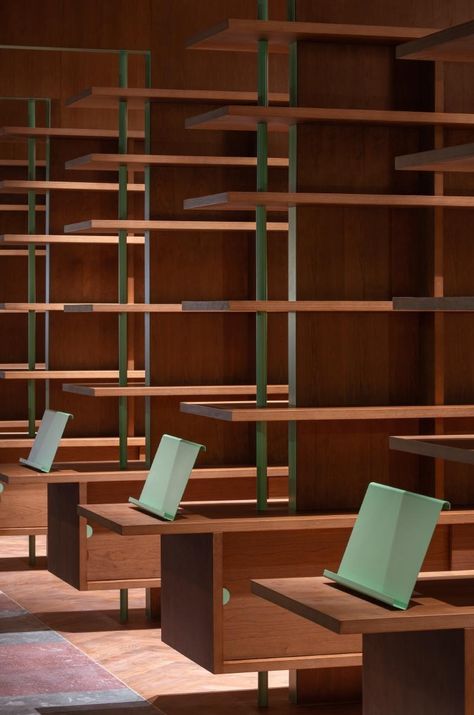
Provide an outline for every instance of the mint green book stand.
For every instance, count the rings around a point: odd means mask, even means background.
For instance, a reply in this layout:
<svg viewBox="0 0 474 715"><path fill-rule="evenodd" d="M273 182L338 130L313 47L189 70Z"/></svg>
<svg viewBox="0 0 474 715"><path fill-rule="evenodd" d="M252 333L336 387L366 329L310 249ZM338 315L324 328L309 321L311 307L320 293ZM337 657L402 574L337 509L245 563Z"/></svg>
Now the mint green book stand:
<svg viewBox="0 0 474 715"><path fill-rule="evenodd" d="M164 434L161 440L142 491L139 500L129 497L129 502L146 512L170 521L174 520L192 470L200 450L206 448L202 445L169 435Z"/></svg>
<svg viewBox="0 0 474 715"><path fill-rule="evenodd" d="M73 416L68 413L46 409L28 457L25 459L20 457L20 463L42 472L50 472L55 456L67 422Z"/></svg>
<svg viewBox="0 0 474 715"><path fill-rule="evenodd" d="M338 572L324 571L325 576L348 588L403 610L408 607L419 573L441 511L450 509L449 502L371 482L368 488L340 565Z"/></svg>

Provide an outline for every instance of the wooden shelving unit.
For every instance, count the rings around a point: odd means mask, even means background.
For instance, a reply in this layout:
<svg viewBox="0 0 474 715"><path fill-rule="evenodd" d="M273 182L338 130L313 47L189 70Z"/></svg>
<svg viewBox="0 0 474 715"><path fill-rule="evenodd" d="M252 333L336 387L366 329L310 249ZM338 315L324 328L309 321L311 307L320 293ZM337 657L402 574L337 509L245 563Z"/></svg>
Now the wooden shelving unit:
<svg viewBox="0 0 474 715"><path fill-rule="evenodd" d="M64 391L91 397L116 397L122 395L138 397L173 397L187 395L253 395L256 391L256 385L230 385L164 386L130 385L126 386L102 384L87 385L83 384L63 384ZM271 385L268 388L269 394L287 395L288 391L288 385Z"/></svg>
<svg viewBox="0 0 474 715"><path fill-rule="evenodd" d="M184 203L185 209L249 211L255 210L257 206L264 206L268 211L285 212L291 207L338 206L370 206L409 208L439 207L452 208L474 208L474 197L470 196L423 195L367 194L331 193L284 192L246 192L230 191L211 195L187 199Z"/></svg>
<svg viewBox="0 0 474 715"><path fill-rule="evenodd" d="M135 232L152 231L240 231L255 231L255 222L249 221L209 221L177 220L120 220L92 219L76 223L65 225L64 230L66 234L71 233L116 233L120 230ZM268 231L286 233L288 229L288 224L284 222L269 222Z"/></svg>
<svg viewBox="0 0 474 715"><path fill-rule="evenodd" d="M289 46L295 42L350 42L395 44L415 38L421 38L433 32L433 29L424 28L328 23L285 21L234 19L232 18L202 32L190 39L187 45L190 49L227 51L232 52L257 52L259 42L267 40L269 52L287 54Z"/></svg>
<svg viewBox="0 0 474 715"><path fill-rule="evenodd" d="M420 152L396 157L395 166L396 170L443 172L472 172L474 169L474 144L471 143Z"/></svg>
<svg viewBox="0 0 474 715"><path fill-rule="evenodd" d="M249 157L203 156L157 155L129 154L122 156L118 154L88 154L66 162L66 169L104 171L110 171L117 170L120 165L125 165L130 169L137 171L143 171L145 167L160 166L223 167L256 167L256 157ZM288 168L288 159L276 157L269 159L269 166L273 168Z"/></svg>
<svg viewBox="0 0 474 715"><path fill-rule="evenodd" d="M456 62L472 62L474 46L473 40L474 30L474 20L465 23L430 33L425 36L402 45L397 48L397 58L402 59Z"/></svg>
<svg viewBox="0 0 474 715"><path fill-rule="evenodd" d="M420 112L366 109L291 107L258 107L228 106L186 119L186 129L249 131L255 131L259 122L266 122L270 132L286 132L290 126L312 123L328 123L408 126L443 126L447 128L468 128L474 126L473 114L434 112Z"/></svg>
<svg viewBox="0 0 474 715"><path fill-rule="evenodd" d="M474 405L427 405L413 406L409 405L393 406L335 407L290 407L286 401L269 401L266 407L256 407L255 403L247 402L221 403L195 403L181 402L181 410L187 413L230 422L285 421L316 421L413 419L436 418L474 417Z"/></svg>
<svg viewBox="0 0 474 715"><path fill-rule="evenodd" d="M11 245L36 244L45 245L59 244L110 245L114 245L118 244L118 237L113 235L99 236L90 236L82 234L77 235L69 234L36 234L32 235L24 234L5 234L0 236L0 244ZM144 240L143 236L129 236L128 241L129 245L144 245Z"/></svg>
<svg viewBox="0 0 474 715"><path fill-rule="evenodd" d="M260 312L277 313L304 312L391 312L394 308L391 301L184 301L181 308L185 312L208 312L251 313Z"/></svg>

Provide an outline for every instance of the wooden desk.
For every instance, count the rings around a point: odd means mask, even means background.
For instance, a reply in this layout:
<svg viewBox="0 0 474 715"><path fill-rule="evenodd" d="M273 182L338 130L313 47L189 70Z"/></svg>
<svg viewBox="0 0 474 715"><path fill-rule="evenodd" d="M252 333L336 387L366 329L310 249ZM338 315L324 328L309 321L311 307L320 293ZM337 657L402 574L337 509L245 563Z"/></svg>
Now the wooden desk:
<svg viewBox="0 0 474 715"><path fill-rule="evenodd" d="M108 507L123 506L130 495L138 499L148 472L142 462L130 462L128 471L119 470L116 462L95 462L60 463L55 465L50 473L40 473L19 464L0 464L0 481L6 485L5 495L12 491L25 499L24 510L28 513L30 492L45 491L44 508L46 513L46 493L47 489L48 543L48 569L55 575L79 590L142 588L152 588L160 585L160 538L158 533L129 533L121 540L114 531L103 527L98 521L94 522L92 536L88 537L85 518L77 513L79 503L87 502L100 509L104 502L115 502ZM240 467L208 467L193 470L185 495L185 501L198 499L227 498L233 493L245 498L253 496L256 489L255 467L244 466ZM287 489L287 467L270 467L269 489L273 496L283 496Z"/></svg>
<svg viewBox="0 0 474 715"><path fill-rule="evenodd" d="M325 578L300 578L256 580L252 582L252 593L336 634L361 634L363 638L363 715L471 715L474 711L474 572L462 574L425 574L418 580L410 606L407 611L396 610L347 591Z"/></svg>
<svg viewBox="0 0 474 715"><path fill-rule="evenodd" d="M355 513L288 515L286 505L273 504L266 513L257 514L254 503L184 504L174 522L166 522L141 512L131 505L117 504L80 505L79 514L89 522L119 534L122 539L143 534L161 535L162 602L162 641L214 673L286 669L298 671L339 667L355 668L361 664L361 639L359 634L335 635L317 623L309 624L299 617L253 595L251 591L251 579L289 576L320 577L324 568L337 568L356 517ZM474 523L474 510L443 512L424 566L432 570L450 568L452 531L456 523ZM223 588L230 594L230 600L223 604Z"/></svg>

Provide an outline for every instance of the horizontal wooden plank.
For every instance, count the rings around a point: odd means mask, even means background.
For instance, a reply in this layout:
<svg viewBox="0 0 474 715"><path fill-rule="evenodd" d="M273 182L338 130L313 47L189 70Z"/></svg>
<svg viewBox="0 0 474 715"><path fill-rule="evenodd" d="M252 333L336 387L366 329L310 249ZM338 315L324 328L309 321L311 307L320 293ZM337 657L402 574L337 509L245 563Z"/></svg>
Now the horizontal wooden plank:
<svg viewBox="0 0 474 715"><path fill-rule="evenodd" d="M76 235L72 234L5 234L0 236L0 244L19 245L40 244L38 245L61 244L90 244L94 245L111 244L118 245L118 236L109 235L99 236L89 236L85 234ZM127 245L144 245L144 236L127 236Z"/></svg>
<svg viewBox="0 0 474 715"><path fill-rule="evenodd" d="M173 313L182 311L181 304L137 304L97 303L92 304L64 304L64 312L85 313L150 313Z"/></svg>
<svg viewBox="0 0 474 715"><path fill-rule="evenodd" d="M443 579L438 575L432 578L428 573L422 574L415 585L416 597L407 610L390 609L385 605L337 587L333 581L320 577L252 580L252 592L286 609L339 634L383 633L466 628L474 626L474 584L473 571L465 572L464 578L445 572Z"/></svg>
<svg viewBox="0 0 474 715"><path fill-rule="evenodd" d="M255 402L209 402L205 403L191 402L182 402L180 406L182 412L225 421L238 422L273 421L322 421L400 419L446 418L455 417L474 417L474 405L428 405L411 406L407 405L393 406L333 407L288 407L288 402L283 400L269 401L267 407L257 408Z"/></svg>
<svg viewBox="0 0 474 715"><path fill-rule="evenodd" d="M397 311L425 311L448 312L452 311L465 312L474 311L474 297L468 296L447 296L443 297L394 297L393 302L393 309Z"/></svg>
<svg viewBox="0 0 474 715"><path fill-rule="evenodd" d="M65 448L118 447L120 443L119 437L107 437L97 436L95 437L62 437L59 445L61 449ZM0 449L17 449L28 448L33 446L34 438L28 437L15 437L3 438L0 432ZM129 436L127 440L128 447L138 447L145 446L146 441L145 437L135 436Z"/></svg>
<svg viewBox="0 0 474 715"><path fill-rule="evenodd" d="M0 212L6 212L19 213L28 211L28 204L0 203ZM45 212L46 206L41 204L36 206L35 211L38 212Z"/></svg>
<svg viewBox="0 0 474 715"><path fill-rule="evenodd" d="M277 211L286 212L291 206L373 206L410 208L431 207L474 208L474 196L415 195L329 193L244 192L231 191L186 199L184 203L184 209L253 211L258 206L265 206L271 211Z"/></svg>
<svg viewBox="0 0 474 715"><path fill-rule="evenodd" d="M59 483L81 483L127 481L138 481L145 480L148 474L143 463L129 462L127 470L120 470L116 462L78 462L74 463L59 463L54 465L50 473L39 473L20 464L0 464L0 481L11 485ZM252 479L256 478L256 467L245 465L225 465L220 466L196 468L192 472L192 479L216 479L227 478ZM268 478L288 478L288 466L270 465L268 471ZM128 437L129 446L134 446L134 440L144 439Z"/></svg>
<svg viewBox="0 0 474 715"><path fill-rule="evenodd" d="M425 28L325 23L241 19L231 18L222 22L197 34L188 41L187 47L192 49L249 52L256 52L258 40L267 39L269 51L273 53L287 53L289 44L296 41L351 42L396 44L434 32L433 28Z"/></svg>
<svg viewBox="0 0 474 715"><path fill-rule="evenodd" d="M3 432L10 431L23 430L28 429L29 424L29 420L0 420L0 434ZM35 425L37 428L41 422L38 420L36 420Z"/></svg>
<svg viewBox="0 0 474 715"><path fill-rule="evenodd" d="M398 59L427 60L457 62L472 62L474 58L474 20L465 23L429 33L425 36L402 44L397 48L396 55Z"/></svg>
<svg viewBox="0 0 474 715"><path fill-rule="evenodd" d="M97 109L101 108L117 108L118 101L122 99L127 100L128 109L143 110L144 101L159 102L168 102L213 103L217 104L228 103L242 103L246 104L257 103L257 94L255 90L249 91L213 90L203 89L174 89L140 88L96 87L89 87L66 100L66 106L72 107ZM270 101L284 103L288 101L288 95L284 93L276 93L270 92Z"/></svg>
<svg viewBox="0 0 474 715"><path fill-rule="evenodd" d="M81 222L65 225L64 230L66 234L71 233L117 233L120 229L133 232L140 231L162 231L166 232L181 231L255 231L256 225L254 221L215 221L193 220L145 220L92 219ZM288 224L284 222L267 222L267 230L271 232L288 232Z"/></svg>
<svg viewBox="0 0 474 715"><path fill-rule="evenodd" d="M63 127L49 127L4 126L6 127L0 127L0 139L13 140L32 137L41 139L42 138L87 138L110 139L118 139L118 130ZM132 139L144 139L144 132L140 130L128 130L128 138Z"/></svg>
<svg viewBox="0 0 474 715"><path fill-rule="evenodd" d="M64 311L64 303L0 303L0 311L28 312L31 311L39 312L54 311Z"/></svg>
<svg viewBox="0 0 474 715"><path fill-rule="evenodd" d="M0 167L13 168L23 167L27 168L29 165L28 159L16 159L0 158ZM36 168L46 168L46 161L36 159L35 164Z"/></svg>
<svg viewBox="0 0 474 715"><path fill-rule="evenodd" d="M256 395L256 385L228 385L152 386L136 384L125 386L106 384L63 384L63 391L86 396L99 397L130 396L143 397L147 396L154 397L162 397L192 395ZM288 385L268 385L268 394L283 395L288 395Z"/></svg>
<svg viewBox="0 0 474 715"><path fill-rule="evenodd" d="M2 180L0 183L0 193L11 194L25 194L31 191L43 194L55 190L99 192L117 192L119 189L119 183L81 181L21 180ZM144 192L145 187L144 184L130 183L127 186L127 190L131 192Z"/></svg>
<svg viewBox="0 0 474 715"><path fill-rule="evenodd" d="M186 122L186 128L212 130L255 131L259 122L266 122L269 130L275 132L286 132L290 126L302 123L354 123L378 125L470 127L474 126L474 114L462 113L430 112L404 111L368 109L322 108L300 107L255 107L227 106L188 118Z"/></svg>
<svg viewBox="0 0 474 715"><path fill-rule="evenodd" d="M474 170L474 143L470 143L454 146L452 146L405 155L398 156L395 160L395 168L398 170L421 171L452 172L469 172Z"/></svg>
<svg viewBox="0 0 474 715"><path fill-rule="evenodd" d="M0 379L9 380L39 380L52 379L56 380L61 379L118 379L119 375L119 370L44 370L0 370ZM128 378L133 379L143 379L145 375L144 370L128 370Z"/></svg>
<svg viewBox="0 0 474 715"><path fill-rule="evenodd" d="M261 512L257 511L255 502L239 502L191 503L180 509L175 520L170 522L148 515L130 504L104 504L80 505L77 512L92 524L97 523L112 531L124 535L208 533L249 532L291 530L347 529L353 527L358 514L350 513L289 514L287 504L280 502L270 502L268 510ZM441 513L439 522L442 525L474 523L474 510L453 510Z"/></svg>
<svg viewBox="0 0 474 715"><path fill-rule="evenodd" d="M447 435L424 435L394 436L390 437L390 448L394 450L400 451L427 457L466 464L474 464L474 435L462 435L449 434Z"/></svg>
<svg viewBox="0 0 474 715"><path fill-rule="evenodd" d="M249 658L244 660L236 659L223 660L222 673L236 673L262 671L306 669L319 669L353 667L362 666L362 653L344 653L342 654L329 654L309 656L292 656L277 658L261 658L257 659ZM345 708L340 712L337 706L331 705L331 711L332 715L356 715L352 709L349 713Z"/></svg>
<svg viewBox="0 0 474 715"><path fill-rule="evenodd" d="M144 167L157 166L220 167L256 167L257 162L256 157L228 156L170 155L134 154L101 154L95 153L75 158L65 162L66 169L81 170L99 170L110 171L115 170L122 165L126 165L130 170L143 171ZM288 168L288 158L269 157L268 166L272 168Z"/></svg>
<svg viewBox="0 0 474 715"><path fill-rule="evenodd" d="M233 300L229 301L182 301L182 312L194 312L198 311L215 312L237 312L242 313L265 312L285 313L292 312L391 312L393 308L391 301L246 301Z"/></svg>
<svg viewBox="0 0 474 715"><path fill-rule="evenodd" d="M11 248L6 249L0 248L0 256L5 258L12 257L27 257L29 254L27 249L9 249ZM35 258L44 258L47 253L43 250L40 249L35 251Z"/></svg>

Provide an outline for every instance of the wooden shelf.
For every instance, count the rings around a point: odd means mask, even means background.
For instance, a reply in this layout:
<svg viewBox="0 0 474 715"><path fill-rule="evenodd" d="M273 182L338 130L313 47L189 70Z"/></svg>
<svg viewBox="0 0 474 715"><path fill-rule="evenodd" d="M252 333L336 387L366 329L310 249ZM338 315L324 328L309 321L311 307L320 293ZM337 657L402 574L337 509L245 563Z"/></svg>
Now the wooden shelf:
<svg viewBox="0 0 474 715"><path fill-rule="evenodd" d="M99 436L97 437L62 437L59 446L60 449L65 448L89 448L102 447L106 448L113 447L119 447L120 443L119 437L105 437ZM35 438L25 437L14 437L6 439L0 436L0 449L11 449L30 448L33 444ZM126 439L129 447L145 447L146 442L145 437L137 436L130 436ZM23 468L18 465L19 469L25 469Z"/></svg>
<svg viewBox="0 0 474 715"><path fill-rule="evenodd" d="M0 127L0 140L15 140L23 138L27 139L31 137L40 139L53 138L70 138L77 139L81 138L114 139L118 139L118 130L100 129L59 127L50 128L42 127L7 126L5 127ZM139 130L128 130L128 139L144 139L144 132Z"/></svg>
<svg viewBox="0 0 474 715"><path fill-rule="evenodd" d="M300 312L393 312L392 301L263 301L248 301L233 300L229 301L182 301L182 312L235 312L244 313L267 312L277 313Z"/></svg>
<svg viewBox="0 0 474 715"><path fill-rule="evenodd" d="M4 203L0 203L0 212L14 212L12 213L21 212L28 212L28 204L18 204ZM37 205L35 209L36 212L45 212L46 208L45 205Z"/></svg>
<svg viewBox="0 0 474 715"><path fill-rule="evenodd" d="M0 311L17 312L26 312L33 311L37 312L58 311L64 311L64 304L60 303L0 303Z"/></svg>
<svg viewBox="0 0 474 715"><path fill-rule="evenodd" d="M122 386L115 384L63 384L63 391L93 397L114 397L118 396L155 397L165 397L199 395L256 395L256 385L239 385L161 386L149 386L137 384ZM279 395L288 395L288 385L268 385L268 394Z"/></svg>
<svg viewBox="0 0 474 715"><path fill-rule="evenodd" d="M472 62L474 58L474 21L469 21L465 23L437 31L433 31L425 36L397 47L396 55L398 59L427 60L457 62Z"/></svg>
<svg viewBox="0 0 474 715"><path fill-rule="evenodd" d="M78 462L76 463L59 463L54 466L50 473L36 473L20 464L0 464L0 482L18 486L31 483L79 483L129 481L145 481L149 471L144 469L141 463L129 462L127 470L119 470L117 463L111 462ZM192 469L191 478L196 479L248 478L255 479L257 469L253 466L217 466ZM288 478L288 466L268 466L268 478ZM132 440L137 440L145 438L128 437L130 446Z"/></svg>
<svg viewBox="0 0 474 715"><path fill-rule="evenodd" d="M120 230L125 230L133 232L150 230L157 231L255 231L256 225L254 221L208 221L190 220L186 221L178 220L124 220L112 219L108 220L98 219L93 219L63 226L65 233L116 233ZM267 222L267 231L288 232L288 222Z"/></svg>
<svg viewBox="0 0 474 715"><path fill-rule="evenodd" d="M464 434L457 435L424 435L394 436L390 437L390 449L428 457L467 464L474 464L474 435Z"/></svg>
<svg viewBox="0 0 474 715"><path fill-rule="evenodd" d="M121 165L125 165L131 170L142 171L146 167L155 166L221 167L256 167L257 162L255 157L230 156L153 155L135 154L122 155L118 154L100 154L96 153L79 157L65 162L66 169L83 170L96 170L112 171L117 169ZM288 168L288 158L268 158L268 165L272 168Z"/></svg>
<svg viewBox="0 0 474 715"><path fill-rule="evenodd" d="M399 156L395 160L395 168L398 170L421 171L450 172L470 172L474 170L474 143L460 145Z"/></svg>
<svg viewBox="0 0 474 715"><path fill-rule="evenodd" d="M393 308L397 311L431 311L448 312L452 311L463 312L469 312L474 311L474 297L469 296L465 297L450 297L395 297L393 300Z"/></svg>
<svg viewBox="0 0 474 715"><path fill-rule="evenodd" d="M249 52L256 52L258 41L265 38L268 42L269 51L273 53L287 53L289 44L295 41L351 42L394 44L421 37L433 32L433 28L424 28L320 23L283 21L269 21L238 19L227 19L219 24L196 35L188 41L187 47L191 49Z"/></svg>
<svg viewBox="0 0 474 715"><path fill-rule="evenodd" d="M15 431L19 430L23 431L28 429L29 424L28 420L0 420L0 434L7 432ZM35 427L38 428L40 424L40 420L35 420Z"/></svg>
<svg viewBox="0 0 474 715"><path fill-rule="evenodd" d="M474 114L458 113L402 111L369 109L318 108L300 107L257 107L227 106L186 119L186 128L190 129L255 131L259 122L266 121L269 131L286 132L290 126L302 123L356 123L382 125L466 127L472 127L474 123Z"/></svg>
<svg viewBox="0 0 474 715"><path fill-rule="evenodd" d="M37 180L33 181L27 180L4 180L0 182L0 193L11 194L25 194L31 191L38 193L44 194L51 190L60 190L83 191L93 192L97 191L114 192L118 192L119 188L119 183L74 181L47 181ZM131 192L144 192L144 184L132 183L127 184L127 190Z"/></svg>
<svg viewBox="0 0 474 715"><path fill-rule="evenodd" d="M66 100L65 104L70 107L98 109L117 108L119 100L123 99L127 100L128 108L135 110L143 110L144 101L159 102L186 102L206 104L239 103L248 104L257 103L257 93L253 91L210 90L141 88L95 87L90 87ZM269 94L270 101L281 103L288 103L288 93L274 93Z"/></svg>
<svg viewBox="0 0 474 715"><path fill-rule="evenodd" d="M85 313L139 313L169 313L182 312L181 304L118 304L114 303L104 304L97 303L95 304L64 304L64 312Z"/></svg>
<svg viewBox="0 0 474 715"><path fill-rule="evenodd" d="M27 257L29 254L28 249L12 249L0 248L0 257ZM45 250L40 249L35 252L35 257L42 258L46 256Z"/></svg>
<svg viewBox="0 0 474 715"><path fill-rule="evenodd" d="M217 402L198 403L194 402L182 402L180 408L182 412L214 419L233 422L282 421L321 421L399 419L445 418L454 417L474 417L474 405L454 405L396 406L332 407L289 407L287 401L269 401L267 407L257 408L255 402L233 402L229 403Z"/></svg>
<svg viewBox="0 0 474 715"><path fill-rule="evenodd" d="M88 236L84 234L75 235L71 234L36 234L32 235L28 234L5 234L0 236L0 244L18 245L27 244L42 244L46 245L57 244L91 244L93 245L112 244L118 245L118 236L106 235L108 236ZM127 245L144 245L144 236L127 236Z"/></svg>
<svg viewBox="0 0 474 715"><path fill-rule="evenodd" d="M23 167L27 168L29 164L28 159L0 159L0 167L13 168ZM36 168L46 168L46 161L37 159L35 163Z"/></svg>
<svg viewBox="0 0 474 715"><path fill-rule="evenodd" d="M6 370L13 369L17 370L22 369L28 369L28 363L0 363L0 370ZM36 363L37 369L45 369L45 363ZM26 421L25 423L27 426L28 424Z"/></svg>
<svg viewBox="0 0 474 715"><path fill-rule="evenodd" d="M354 525L357 515L353 513L334 513L288 514L288 506L270 503L266 512L256 512L255 502L222 502L209 504L199 503L190 504L179 510L175 521L165 521L146 514L130 504L105 504L79 505L78 510L79 515L84 517L92 524L96 523L120 535L183 534L212 533L253 532L290 530L351 529ZM474 523L474 510L454 510L441 512L439 521L440 525L448 525Z"/></svg>
<svg viewBox="0 0 474 715"><path fill-rule="evenodd" d="M8 371L4 370L0 370L0 379L9 380L27 380L34 379L39 380L54 379L58 380L69 379L118 379L119 375L118 370L22 370L18 371L12 370ZM128 379L143 379L145 375L143 370L128 370Z"/></svg>
<svg viewBox="0 0 474 715"><path fill-rule="evenodd" d="M292 206L369 206L413 208L427 207L474 208L474 196L415 195L371 194L331 193L295 193L273 192L247 192L231 191L188 199L184 201L184 209L252 211L258 206L265 206L271 211L285 212Z"/></svg>

